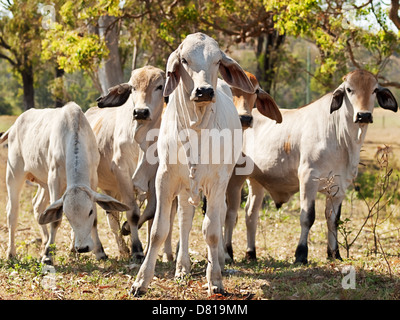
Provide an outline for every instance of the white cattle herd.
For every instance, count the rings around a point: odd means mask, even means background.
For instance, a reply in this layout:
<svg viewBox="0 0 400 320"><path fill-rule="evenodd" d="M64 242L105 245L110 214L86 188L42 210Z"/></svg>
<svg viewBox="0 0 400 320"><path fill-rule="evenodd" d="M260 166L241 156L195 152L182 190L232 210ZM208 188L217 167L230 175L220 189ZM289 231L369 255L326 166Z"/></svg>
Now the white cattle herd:
<svg viewBox="0 0 400 320"><path fill-rule="evenodd" d="M134 260L142 263L131 290L137 297L146 291L152 279L159 251L164 242L171 257L170 234L176 210L179 222L179 248L176 258L176 278L190 273L189 236L195 211L203 194L207 202L202 229L208 252L207 285L209 295L224 292L222 272L226 258L233 259L232 236L237 217L243 183L247 180L249 193L246 205L247 247L246 257L256 259L255 243L258 215L266 189L278 208L299 191L301 233L295 256L295 263L307 263L308 249L307 242L309 231L315 219L315 201L317 192L326 192L322 180L332 175L338 188L326 202L325 214L328 231L327 255L340 260L337 238L337 225L345 192L357 173L361 149L376 101L381 107L396 112L398 107L395 98L389 90L380 86L375 76L365 70L355 70L343 77L343 83L334 91L306 106L291 110L279 109L272 97L262 90L256 78L223 52L216 41L200 32L188 36L169 57L165 71L148 66L132 71L130 81L110 88L107 95L98 99L98 107L91 108L84 114L79 106L72 102L59 109L32 109L24 112L8 130L0 136L0 144L8 139L8 154L6 180L8 194L7 221L9 233L8 258L16 256L15 239L20 191L25 180L37 183L38 190L33 200L34 214L42 229L43 263L53 264L53 244L64 213L73 229L71 249L79 253L93 251L97 259L107 258L98 235L96 203L104 209L121 255L131 255ZM147 220L150 227L145 252L139 237L138 230ZM147 205L141 215L137 200L147 199ZM131 240L129 249L121 235L129 233ZM120 212L126 212L126 223L120 227ZM105 194L97 193L98 187Z"/></svg>

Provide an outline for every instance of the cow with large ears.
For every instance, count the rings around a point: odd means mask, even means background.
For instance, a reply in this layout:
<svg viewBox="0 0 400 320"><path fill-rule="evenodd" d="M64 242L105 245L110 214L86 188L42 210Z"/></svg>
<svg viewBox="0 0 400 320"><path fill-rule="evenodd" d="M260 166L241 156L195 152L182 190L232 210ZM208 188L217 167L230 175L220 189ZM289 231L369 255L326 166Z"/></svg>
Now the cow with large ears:
<svg viewBox="0 0 400 320"><path fill-rule="evenodd" d="M174 198L178 197L179 208L178 212L180 231L180 243L176 267L176 276L182 276L190 272L190 259L188 253L188 239L195 208L201 198L199 196L201 189L207 198L208 206L202 228L208 249L207 281L209 293L223 291L221 268L224 264L224 253L222 239L222 225L225 219L226 210L225 195L228 182L241 151L241 144L235 148L229 144L230 155L224 154L224 143L217 148L209 149L210 153L201 153L204 147L212 147L212 133L224 133L233 141L235 129L241 134L241 126L237 112L231 98L227 96L218 84L218 71L229 85L239 87L248 92L254 92L253 86L239 64L221 51L216 41L201 32L188 36L170 56L167 63L167 80L163 95L169 96L169 102L162 119L158 144L159 166L156 176L156 188L157 204L148 252L131 290L137 295L146 291L154 273L155 264L160 247L164 242L170 229L170 213ZM220 160L217 164L210 160L213 154L221 155Z"/></svg>
<svg viewBox="0 0 400 320"><path fill-rule="evenodd" d="M372 122L375 99L381 107L396 112L398 108L396 100L389 90L380 86L375 76L364 70L355 70L344 77L343 82L334 92L328 94L306 106L293 110L281 110L283 121L279 125L260 114L257 110L253 110L253 126L244 131L246 150L254 150L254 154L246 154L254 163L254 171L248 175L233 175L228 187L227 197L228 205L225 233L228 252L232 256L231 236L240 203L240 192L234 192L235 186L242 185L245 180L249 180L249 194L246 207L247 245L246 257L256 259L255 240L259 211L261 207L265 189L269 192L277 207L288 201L293 194L300 191L300 212L301 235L295 254L295 263L308 263L308 237L309 231L315 220L315 200L317 192L326 193L325 182L327 177L333 177L336 188L326 202L325 213L328 229L328 257L340 259L337 237L337 222L340 217L341 206L346 190L357 175L361 149L365 136L368 124ZM247 134L255 139L246 139Z"/></svg>

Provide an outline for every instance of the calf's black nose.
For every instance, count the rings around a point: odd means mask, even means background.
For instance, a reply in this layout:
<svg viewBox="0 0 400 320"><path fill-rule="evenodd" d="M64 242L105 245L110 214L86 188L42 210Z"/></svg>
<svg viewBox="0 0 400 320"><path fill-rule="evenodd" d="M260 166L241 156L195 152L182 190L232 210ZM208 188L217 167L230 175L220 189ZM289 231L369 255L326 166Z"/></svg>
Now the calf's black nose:
<svg viewBox="0 0 400 320"><path fill-rule="evenodd" d="M133 116L135 120L147 120L150 116L150 110L147 108L135 108L133 112Z"/></svg>
<svg viewBox="0 0 400 320"><path fill-rule="evenodd" d="M373 123L373 118L371 113L369 112L358 112L357 114L356 121L354 122L359 123Z"/></svg>
<svg viewBox="0 0 400 320"><path fill-rule="evenodd" d="M204 101L210 101L213 99L214 95L214 91L212 87L201 87L196 89L195 97L195 101L199 101L197 102Z"/></svg>
<svg viewBox="0 0 400 320"><path fill-rule="evenodd" d="M251 126L253 118L252 116L244 115L240 115L239 117L243 128L247 128Z"/></svg>

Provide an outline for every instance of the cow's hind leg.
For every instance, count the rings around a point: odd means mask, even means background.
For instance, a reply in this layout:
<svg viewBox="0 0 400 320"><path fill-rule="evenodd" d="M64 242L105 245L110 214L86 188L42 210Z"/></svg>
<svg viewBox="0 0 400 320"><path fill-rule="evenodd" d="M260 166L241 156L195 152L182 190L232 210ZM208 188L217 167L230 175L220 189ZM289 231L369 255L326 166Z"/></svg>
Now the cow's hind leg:
<svg viewBox="0 0 400 320"><path fill-rule="evenodd" d="M249 193L245 209L246 213L247 240L246 258L249 260L256 260L256 235L258 222L259 212L260 208L261 208L264 195L264 189L259 183L254 180L250 180L249 187Z"/></svg>
<svg viewBox="0 0 400 320"><path fill-rule="evenodd" d="M10 259L16 256L15 235L17 225L19 205L19 198L21 189L24 182L24 175L18 172L11 169L10 163L8 163L7 167L6 182L7 184L8 200L6 208L7 214L7 224L9 232L9 240L7 253L7 257Z"/></svg>
<svg viewBox="0 0 400 320"><path fill-rule="evenodd" d="M233 231L237 221L238 211L240 206L241 198L241 192L243 184L246 178L244 175L240 176L232 175L228 185L226 194L227 204L227 210L225 222L225 231L224 235L225 247L225 261L234 261L232 243Z"/></svg>
<svg viewBox="0 0 400 320"><path fill-rule="evenodd" d="M308 238L309 232L315 220L315 199L317 191L318 185L314 179L316 176L309 173L301 175L300 184L300 202L301 212L300 217L301 233L300 238L295 254L295 263L308 264Z"/></svg>

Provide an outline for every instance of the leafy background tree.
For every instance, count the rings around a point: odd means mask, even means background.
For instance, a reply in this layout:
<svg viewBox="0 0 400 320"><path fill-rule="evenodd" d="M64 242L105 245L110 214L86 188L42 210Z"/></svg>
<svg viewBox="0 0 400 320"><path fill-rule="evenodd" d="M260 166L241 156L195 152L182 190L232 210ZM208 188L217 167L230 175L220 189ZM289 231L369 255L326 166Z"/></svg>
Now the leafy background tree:
<svg viewBox="0 0 400 320"><path fill-rule="evenodd" d="M384 1L378 0L300 0L296 1L282 0L214 0L210 1L200 0L89 0L67 1L12 0L0 2L0 81L3 85L0 89L0 113L18 113L32 107L57 107L73 99L85 109L93 105L96 98L111 86L129 79L131 70L149 64L164 68L168 56L189 33L201 31L213 36L243 67L256 75L264 89L272 94L281 107L294 108L305 104L334 89L340 82L343 75L356 68L366 69L377 75L382 85L390 86L397 96L400 91L399 31L400 27L399 0Z"/></svg>

